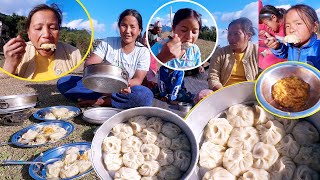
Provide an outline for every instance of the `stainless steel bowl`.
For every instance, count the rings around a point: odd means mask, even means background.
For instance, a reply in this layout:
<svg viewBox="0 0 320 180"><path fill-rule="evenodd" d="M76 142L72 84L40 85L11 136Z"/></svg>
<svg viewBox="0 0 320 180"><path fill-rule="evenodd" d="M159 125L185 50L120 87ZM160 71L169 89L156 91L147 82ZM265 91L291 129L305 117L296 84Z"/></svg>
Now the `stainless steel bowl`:
<svg viewBox="0 0 320 180"><path fill-rule="evenodd" d="M153 107L137 107L139 108L134 108L123 111L113 116L98 129L94 136L92 143L92 156L91 154L94 169L99 177L104 180L110 180L113 178L109 174L105 167L103 163L102 152L102 146L103 140L110 132L114 126L118 124L126 121L130 118L135 116L142 115L149 117L155 117L153 116L159 117L166 121L171 122L179 126L182 130L187 136L190 142L191 146L191 151L192 157L190 165L188 169L182 177L181 179L188 179L191 174L194 170L198 161L199 147L195 137L190 128L184 121L181 117L167 110L159 108Z"/></svg>
<svg viewBox="0 0 320 180"><path fill-rule="evenodd" d="M127 87L128 85L128 74L126 71L119 67L104 63L99 63L101 64L93 64L88 66L84 69L83 78L82 80L85 87L92 90L96 92L105 93L109 93L118 92L122 89Z"/></svg>
<svg viewBox="0 0 320 180"><path fill-rule="evenodd" d="M291 119L295 119L309 116L315 113L320 110L320 72L315 68L307 64L293 61L287 61L289 62L280 63L273 66L264 71L259 77L256 84L255 91L258 101L267 111L277 116ZM306 109L298 112L293 112L289 109L284 108L274 101L271 94L272 86L279 80L287 77L291 77L296 76L310 85L310 96L306 103Z"/></svg>
<svg viewBox="0 0 320 180"><path fill-rule="evenodd" d="M183 102L179 102L178 105L180 111L185 112L189 112L192 107L193 106L189 103Z"/></svg>
<svg viewBox="0 0 320 180"><path fill-rule="evenodd" d="M216 117L231 106L237 104L243 103L244 104L256 102L254 91L254 82L245 82L224 88L214 93L206 98L194 107L190 112L185 119L190 128L192 126L192 130L196 138L198 143L201 141L204 129L207 124L211 118ZM319 112L305 119L309 121L317 128L320 133L320 112ZM200 173L197 167L191 176L190 179L194 180L201 179Z"/></svg>
<svg viewBox="0 0 320 180"><path fill-rule="evenodd" d="M14 95L4 96L0 96L0 114L6 114L19 111L19 110L23 110L36 106L38 98L37 100L37 98L38 94L22 94L18 95Z"/></svg>
<svg viewBox="0 0 320 180"><path fill-rule="evenodd" d="M102 124L106 121L111 117L116 114L122 111L121 109L106 107L98 107L96 108L89 109L85 111L84 111L82 115L82 119L87 122L95 124Z"/></svg>

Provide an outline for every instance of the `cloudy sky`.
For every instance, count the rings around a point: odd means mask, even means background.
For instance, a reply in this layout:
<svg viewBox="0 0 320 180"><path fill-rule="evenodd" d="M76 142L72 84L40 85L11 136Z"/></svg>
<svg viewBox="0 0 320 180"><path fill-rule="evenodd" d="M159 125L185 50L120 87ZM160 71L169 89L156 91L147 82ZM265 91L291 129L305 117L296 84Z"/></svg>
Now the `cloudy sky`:
<svg viewBox="0 0 320 180"><path fill-rule="evenodd" d="M95 38L102 38L110 36L119 36L119 32L117 28L117 23L118 17L123 10L130 8L138 10L141 14L143 18L143 26L145 30L149 21L153 22L157 19L161 19L165 25L168 21L168 10L164 10L163 14L160 10L151 20L150 18L159 7L171 0L120 0L116 1L96 0L81 0L82 3L88 11L91 16L95 30ZM227 32L226 30L228 25L231 21L240 17L248 17L257 28L258 18L257 0L226 0L213 2L212 0L193 0L205 7L213 16L217 24L219 35L218 43L222 46L228 45L226 38ZM63 25L71 28L84 29L90 30L88 18L85 12L76 0L0 0L0 13L9 14L15 13L21 15L27 15L31 8L37 4L44 3L49 4L53 2L58 4L64 14ZM319 0L263 0L263 5L270 4L280 7L284 7L287 8L294 4L303 3L310 5L316 10L320 17L320 5ZM204 23L210 26L212 23L210 16L206 13L202 13ZM200 8L196 10L203 11Z"/></svg>

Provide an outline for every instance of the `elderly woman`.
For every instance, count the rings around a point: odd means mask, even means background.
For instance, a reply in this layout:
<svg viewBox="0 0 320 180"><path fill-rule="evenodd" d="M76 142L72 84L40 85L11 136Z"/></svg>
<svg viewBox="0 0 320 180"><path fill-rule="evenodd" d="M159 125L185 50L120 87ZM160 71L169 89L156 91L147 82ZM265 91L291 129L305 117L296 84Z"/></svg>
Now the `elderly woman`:
<svg viewBox="0 0 320 180"><path fill-rule="evenodd" d="M20 35L12 39L5 44L3 49L4 49L5 62L3 68L5 70L9 73L16 75L23 78L35 80L50 80L67 73L69 71L80 63L81 59L80 51L76 48L70 45L64 43L58 42L60 33L60 28L62 20L62 12L54 3L50 6L44 4L40 4L32 9L27 18L26 25L26 29L30 42L25 42Z"/></svg>
<svg viewBox="0 0 320 180"><path fill-rule="evenodd" d="M231 22L228 27L228 35L227 37L229 44L228 46L218 49L215 52L211 58L209 70L208 79L209 90L202 90L194 101L197 102L212 92L217 90L225 86L234 84L240 82L250 80L255 80L258 73L258 44L252 44L250 41L253 35L255 35L254 29L251 21L247 18L242 17Z"/></svg>

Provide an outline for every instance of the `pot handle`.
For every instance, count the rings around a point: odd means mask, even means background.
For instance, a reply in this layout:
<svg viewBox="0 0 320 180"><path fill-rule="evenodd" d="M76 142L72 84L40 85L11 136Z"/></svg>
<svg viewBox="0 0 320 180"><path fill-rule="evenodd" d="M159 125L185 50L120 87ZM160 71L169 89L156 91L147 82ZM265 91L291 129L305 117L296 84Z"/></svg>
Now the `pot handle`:
<svg viewBox="0 0 320 180"><path fill-rule="evenodd" d="M0 100L0 109L5 109L9 108L9 104L3 100Z"/></svg>

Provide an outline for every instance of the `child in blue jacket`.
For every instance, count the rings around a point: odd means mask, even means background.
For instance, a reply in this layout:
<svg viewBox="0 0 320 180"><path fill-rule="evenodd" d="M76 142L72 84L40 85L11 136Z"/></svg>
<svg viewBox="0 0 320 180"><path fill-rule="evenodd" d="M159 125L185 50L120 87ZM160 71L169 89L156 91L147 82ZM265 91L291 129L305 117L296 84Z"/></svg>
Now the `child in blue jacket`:
<svg viewBox="0 0 320 180"><path fill-rule="evenodd" d="M268 47L272 49L273 54L281 58L286 58L290 61L298 61L306 63L312 65L318 69L320 69L320 42L317 38L316 32L318 31L319 24L319 20L316 13L314 9L309 6L302 4L298 4L291 7L287 12L285 16L285 29L286 35L290 35L295 41L287 40L287 44L282 43L273 37L266 33L266 38L265 43Z"/></svg>

